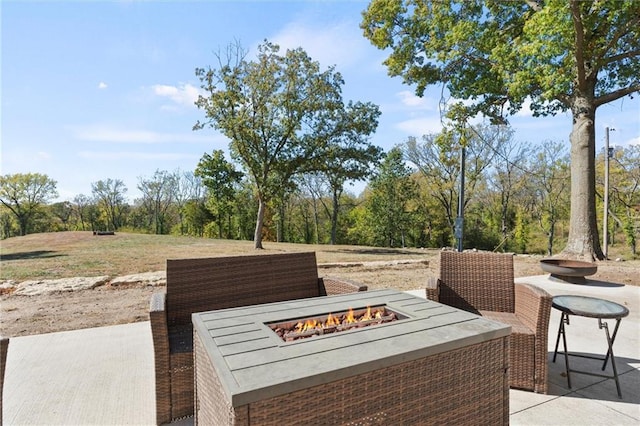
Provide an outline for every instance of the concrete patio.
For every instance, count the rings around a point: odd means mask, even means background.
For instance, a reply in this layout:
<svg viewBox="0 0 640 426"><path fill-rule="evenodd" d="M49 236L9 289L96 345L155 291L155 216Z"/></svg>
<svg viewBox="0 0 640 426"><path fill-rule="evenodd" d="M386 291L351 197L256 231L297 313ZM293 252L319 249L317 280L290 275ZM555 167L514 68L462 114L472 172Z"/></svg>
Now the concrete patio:
<svg viewBox="0 0 640 426"><path fill-rule="evenodd" d="M10 341L5 379L3 413L4 425L155 425L154 396L153 354L149 321L131 324L14 338ZM588 280L586 284L570 284L554 280L547 275L517 279L537 285L554 295L573 294L604 298L625 305L630 311L629 317L623 318L614 348L623 397L618 399L614 380L572 373L572 389L568 389L564 369L564 359L560 355L556 363L551 362L560 318L560 313L552 308L549 333L549 393L545 395L515 390L510 390L510 423L514 425L601 425L640 424L640 287ZM598 329L597 319L572 316L567 331L567 343L571 352L601 355L607 351L604 331ZM601 362L571 357L571 368L599 372ZM193 419L187 419L175 424L190 425ZM424 291L411 292L424 295ZM607 374L612 371L609 363Z"/></svg>

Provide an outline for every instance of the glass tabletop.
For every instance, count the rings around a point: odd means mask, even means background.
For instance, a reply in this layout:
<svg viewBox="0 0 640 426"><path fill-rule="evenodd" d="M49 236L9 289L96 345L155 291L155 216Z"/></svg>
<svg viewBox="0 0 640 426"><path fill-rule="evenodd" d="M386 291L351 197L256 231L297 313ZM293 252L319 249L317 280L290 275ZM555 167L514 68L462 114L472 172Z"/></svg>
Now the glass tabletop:
<svg viewBox="0 0 640 426"><path fill-rule="evenodd" d="M624 306L614 302L598 298L582 296L568 295L554 296L552 306L561 311L573 315L598 318L621 318L629 315L629 310Z"/></svg>

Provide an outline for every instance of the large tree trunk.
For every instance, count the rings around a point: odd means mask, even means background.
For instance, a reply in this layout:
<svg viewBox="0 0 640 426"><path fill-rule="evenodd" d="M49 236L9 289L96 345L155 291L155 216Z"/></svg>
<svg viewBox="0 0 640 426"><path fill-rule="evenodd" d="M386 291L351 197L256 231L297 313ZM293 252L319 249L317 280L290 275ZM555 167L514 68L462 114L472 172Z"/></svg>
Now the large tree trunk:
<svg viewBox="0 0 640 426"><path fill-rule="evenodd" d="M341 191L337 190L338 189L333 189L332 205L331 228L331 235L330 240L331 238L330 244L335 246L337 238L337 227L339 208L339 199L341 195Z"/></svg>
<svg viewBox="0 0 640 426"><path fill-rule="evenodd" d="M596 216L595 175L595 108L593 98L576 96L572 104L573 120L573 128L570 136L571 148L571 202L570 225L568 240L562 255L573 258L591 261L604 258L599 241Z"/></svg>
<svg viewBox="0 0 640 426"><path fill-rule="evenodd" d="M266 203L262 196L259 196L259 205L254 236L254 249L263 249L262 242L262 233Z"/></svg>

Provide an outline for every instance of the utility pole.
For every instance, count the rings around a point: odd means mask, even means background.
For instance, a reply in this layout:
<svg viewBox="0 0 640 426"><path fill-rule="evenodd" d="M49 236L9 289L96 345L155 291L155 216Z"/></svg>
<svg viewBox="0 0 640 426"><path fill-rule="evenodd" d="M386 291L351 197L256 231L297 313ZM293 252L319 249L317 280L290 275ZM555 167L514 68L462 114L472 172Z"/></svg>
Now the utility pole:
<svg viewBox="0 0 640 426"><path fill-rule="evenodd" d="M608 219L609 197L609 160L612 156L613 151L609 146L609 135L610 131L614 131L616 129L606 127L605 142L604 164L605 168L604 183L604 205L603 228L603 252L605 260L608 259Z"/></svg>

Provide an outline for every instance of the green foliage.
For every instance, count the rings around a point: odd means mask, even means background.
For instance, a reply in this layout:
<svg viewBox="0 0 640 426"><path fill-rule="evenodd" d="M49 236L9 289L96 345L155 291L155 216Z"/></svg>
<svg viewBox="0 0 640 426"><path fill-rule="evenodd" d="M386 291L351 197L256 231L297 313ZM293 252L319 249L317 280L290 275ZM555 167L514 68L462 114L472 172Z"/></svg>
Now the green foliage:
<svg viewBox="0 0 640 426"><path fill-rule="evenodd" d="M324 132L328 114L341 106L340 87L343 83L342 77L331 68L325 71L300 48L288 51L281 57L278 45L266 41L258 47L257 60L249 62L245 60L245 52L238 45L230 46L226 61L219 55L217 68L197 68L196 73L207 96L199 96L196 105L205 112L206 121L196 123L194 130L210 126L219 130L230 139L230 149L233 157L242 163L255 186L260 205L254 238L256 248L262 248L262 228L266 205L271 199L279 195L295 174L319 169L323 161L327 141L316 137L316 132Z"/></svg>
<svg viewBox="0 0 640 426"><path fill-rule="evenodd" d="M557 0L521 2L494 0L455 1L373 0L365 11L361 25L365 36L377 47L391 52L385 62L391 76L401 76L406 84L416 85L417 94L421 96L428 85L444 83L453 98L475 100L465 108L467 117L473 117L479 111L499 121L503 120L505 113L513 114L520 110L526 99L532 100L531 108L536 115L554 114L572 107L570 96L589 80L594 84L594 95L606 102L611 100L604 97L620 97L638 90L640 70L640 54L637 49L640 38L640 2L609 0L592 2Z"/></svg>
<svg viewBox="0 0 640 426"><path fill-rule="evenodd" d="M50 211L53 216L59 220L59 225L55 230L68 231L69 229L69 224L73 211L73 207L72 202L66 201L54 203L50 207Z"/></svg>
<svg viewBox="0 0 640 426"><path fill-rule="evenodd" d="M91 184L92 192L99 210L99 215L96 223L104 227L93 230L111 230L115 231L125 224L126 212L129 208L126 202L125 195L127 189L123 181L119 179L108 178L108 179L95 182Z"/></svg>
<svg viewBox="0 0 640 426"><path fill-rule="evenodd" d="M465 171L465 205L469 204L477 192L481 190L486 178L485 174L493 159L497 150L511 137L511 133L506 131L500 126L481 125L462 129L446 130L439 134L424 135L419 142L416 138L410 137L401 147L405 158L417 167L425 181L424 187L428 194L440 204L439 209L445 215L452 239L447 245L455 244L453 240L455 219L458 210L461 150L464 145L466 150Z"/></svg>
<svg viewBox="0 0 640 426"><path fill-rule="evenodd" d="M514 232L515 246L516 250L520 253L527 253L528 246L530 239L530 233L531 231L529 221L524 208L521 206L519 206L516 211L516 219Z"/></svg>
<svg viewBox="0 0 640 426"><path fill-rule="evenodd" d="M345 241L346 244L356 244L374 246L375 244L375 232L371 224L371 214L365 204L363 204L356 207L349 212L347 216L347 220L350 224Z"/></svg>
<svg viewBox="0 0 640 426"><path fill-rule="evenodd" d="M554 252L554 244L556 237L556 227L559 222L569 217L568 202L570 187L570 181L569 160L563 145L557 142L545 141L542 145L536 156L530 159L529 169L531 173L527 185L527 191L533 218L537 221L540 228L547 236L547 255L552 256Z"/></svg>
<svg viewBox="0 0 640 426"><path fill-rule="evenodd" d="M224 151L215 149L211 155L205 153L197 165L195 172L195 176L200 177L204 185L208 190L208 194L207 207L217 219L218 238L231 238L232 230L230 226L226 225L230 220L233 213L233 203L237 187L244 174L236 170L232 163L228 162L224 157Z"/></svg>
<svg viewBox="0 0 640 426"><path fill-rule="evenodd" d="M417 196L417 185L411 178L411 171L404 163L401 149L397 147L389 151L385 157L378 172L374 175L370 182L371 194L367 201L367 209L371 220L370 225L372 229L376 245L382 245L390 247L405 247L407 233L411 226L412 213L409 209L409 201Z"/></svg>
<svg viewBox="0 0 640 426"><path fill-rule="evenodd" d="M174 198L176 194L178 181L178 175L164 171L157 170L151 178L139 177L138 189L142 192L141 205L141 211L144 215L147 221L149 230L157 234L165 234L169 233L173 223L177 218L174 202Z"/></svg>
<svg viewBox="0 0 640 426"><path fill-rule="evenodd" d="M207 224L213 221L213 217L202 201L196 200L191 200L185 204L185 223L187 227L188 234L202 237L205 236L205 231Z"/></svg>
<svg viewBox="0 0 640 426"><path fill-rule="evenodd" d="M327 141L326 155L319 172L325 177L332 195L331 222L331 231L330 244L336 244L337 238L340 201L345 183L349 180L361 180L369 175L372 167L380 161L382 149L369 143L369 136L375 132L380 114L379 108L375 104L358 102L349 102L347 106L343 105L335 110L327 122L324 132L318 132L316 136Z"/></svg>
<svg viewBox="0 0 640 426"><path fill-rule="evenodd" d="M603 257L598 238L594 181L595 124L596 109L600 106L640 91L640 2L611 0L592 1L570 0L525 1L481 0L373 0L363 14L362 28L365 36L377 47L390 53L385 62L391 76L401 76L406 84L415 85L418 96L422 96L427 86L437 84L444 86L455 103L447 106L446 112L454 127L461 127L480 112L495 123L506 123L506 117L520 111L527 100L535 116L555 114L561 111L571 111L573 121L571 171L572 187L570 232L565 250L567 254L593 259Z"/></svg>
<svg viewBox="0 0 640 426"><path fill-rule="evenodd" d="M637 253L636 249L637 241L637 235L639 231L638 226L632 220L627 218L624 223L623 229L628 245L631 249L632 254L634 258Z"/></svg>
<svg viewBox="0 0 640 426"><path fill-rule="evenodd" d="M56 182L45 175L37 173L16 174L0 176L0 203L14 215L19 226L20 235L25 235L30 232L37 232L36 226L43 213L44 205L51 199L57 197Z"/></svg>

